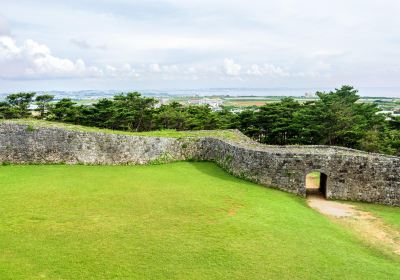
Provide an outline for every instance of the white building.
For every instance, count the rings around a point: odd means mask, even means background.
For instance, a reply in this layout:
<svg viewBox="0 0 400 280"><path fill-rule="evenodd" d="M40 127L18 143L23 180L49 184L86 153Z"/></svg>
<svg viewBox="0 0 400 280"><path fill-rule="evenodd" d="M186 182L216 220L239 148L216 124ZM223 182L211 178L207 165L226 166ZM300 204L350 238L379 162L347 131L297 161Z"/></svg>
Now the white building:
<svg viewBox="0 0 400 280"><path fill-rule="evenodd" d="M188 104L191 105L208 105L214 110L218 110L223 103L224 102L220 99L216 99L203 98L199 99L192 99L188 100Z"/></svg>
<svg viewBox="0 0 400 280"><path fill-rule="evenodd" d="M383 110L376 113L379 114L386 114L389 116L385 118L387 119L385 120L389 121L392 120L392 117L400 117L400 111L396 110L392 111L387 110Z"/></svg>
<svg viewBox="0 0 400 280"><path fill-rule="evenodd" d="M307 91L304 95L305 98L315 98L316 97L315 93L309 93Z"/></svg>
<svg viewBox="0 0 400 280"><path fill-rule="evenodd" d="M158 101L155 105L155 106L153 107L158 108L162 105L167 105L169 103L169 99L167 98L157 98L157 102Z"/></svg>

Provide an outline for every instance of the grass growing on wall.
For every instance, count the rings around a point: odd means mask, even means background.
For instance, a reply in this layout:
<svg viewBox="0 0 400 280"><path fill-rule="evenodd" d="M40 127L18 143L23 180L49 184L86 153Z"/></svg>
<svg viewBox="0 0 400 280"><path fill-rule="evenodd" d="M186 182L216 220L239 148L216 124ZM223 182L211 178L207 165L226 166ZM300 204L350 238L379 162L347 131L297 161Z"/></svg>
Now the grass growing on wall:
<svg viewBox="0 0 400 280"><path fill-rule="evenodd" d="M181 162L165 165L135 166L65 166L61 165L33 166L0 166L0 279L350 279L400 279L400 258L386 255L361 243L352 233L333 223L307 206L302 198L234 178L212 163L198 163Z"/></svg>
<svg viewBox="0 0 400 280"><path fill-rule="evenodd" d="M15 120L0 120L0 122L11 122L19 124L28 125L28 127L33 128L43 127L62 128L68 130L88 132L98 132L112 134L116 134L138 136L170 137L172 138L189 137L203 137L210 136L219 137L232 140L238 140L244 136L238 134L231 130L203 130L195 131L197 130L185 131L178 131L170 129L164 130L141 132L132 132L116 130L98 128L64 123L40 120L28 119L17 119Z"/></svg>

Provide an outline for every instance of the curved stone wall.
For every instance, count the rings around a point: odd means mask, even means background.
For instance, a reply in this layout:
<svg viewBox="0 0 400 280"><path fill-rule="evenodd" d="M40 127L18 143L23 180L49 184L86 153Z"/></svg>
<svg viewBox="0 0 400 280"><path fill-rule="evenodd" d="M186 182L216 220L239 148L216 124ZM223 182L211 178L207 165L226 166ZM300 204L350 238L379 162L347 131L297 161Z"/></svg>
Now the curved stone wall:
<svg viewBox="0 0 400 280"><path fill-rule="evenodd" d="M201 141L203 159L215 161L225 169L236 176L302 196L306 196L305 181L306 175L312 171L318 171L327 174L326 197L330 199L353 200L400 206L400 158L376 154L371 154L345 148L321 146L288 146L282 147L253 144L239 144L217 139L208 138Z"/></svg>
<svg viewBox="0 0 400 280"><path fill-rule="evenodd" d="M236 176L302 196L306 195L305 182L305 175L312 171L320 171L327 175L326 197L332 199L353 200L400 206L400 158L376 154L372 154L345 148L322 146L274 146L262 145L249 140L234 142L224 139L208 137L200 138L169 138L134 136L75 131L44 127L33 129L25 125L20 125L13 123L1 123L0 128L0 163L20 163L115 164L136 164L157 163L181 160L194 159L214 161L226 170Z"/></svg>

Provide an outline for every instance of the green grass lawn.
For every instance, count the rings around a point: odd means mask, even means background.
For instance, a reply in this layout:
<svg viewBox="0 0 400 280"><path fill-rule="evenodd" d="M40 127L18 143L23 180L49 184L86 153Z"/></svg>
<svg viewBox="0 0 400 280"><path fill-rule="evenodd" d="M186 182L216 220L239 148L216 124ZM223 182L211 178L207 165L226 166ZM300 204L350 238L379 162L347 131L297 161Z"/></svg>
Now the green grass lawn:
<svg viewBox="0 0 400 280"><path fill-rule="evenodd" d="M382 253L362 243L353 234L308 207L302 198L256 185L233 177L211 163L198 163L181 162L165 165L135 166L79 166L50 165L0 166L0 279L204 279L400 279L400 258Z"/></svg>

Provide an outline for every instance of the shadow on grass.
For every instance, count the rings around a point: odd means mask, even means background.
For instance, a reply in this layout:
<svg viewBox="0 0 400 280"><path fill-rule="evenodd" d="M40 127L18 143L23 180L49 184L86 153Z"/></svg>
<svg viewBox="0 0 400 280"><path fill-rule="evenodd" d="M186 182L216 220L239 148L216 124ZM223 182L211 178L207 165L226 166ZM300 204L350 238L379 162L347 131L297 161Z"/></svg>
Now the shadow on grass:
<svg viewBox="0 0 400 280"><path fill-rule="evenodd" d="M240 181L253 183L255 185L262 186L253 182L236 177L225 170L221 167L215 163L211 161L192 161L187 163L191 164L195 169L196 169L200 172L209 176L215 177L219 179L231 182L240 182Z"/></svg>
<svg viewBox="0 0 400 280"><path fill-rule="evenodd" d="M200 172L209 176L211 176L230 183L241 183L252 184L252 187L264 189L268 193L268 197L271 198L270 195L272 195L275 199L279 198L290 199L292 202L297 204L302 207L309 208L308 204L304 198L295 194L286 192L282 190L277 187L267 186L248 180L236 177L225 170L221 167L215 163L211 161L194 161L192 162L187 162L192 165L192 167L196 169Z"/></svg>
<svg viewBox="0 0 400 280"><path fill-rule="evenodd" d="M238 183L239 182L244 182L252 184L256 187L258 187L282 193L292 197L300 197L294 194L283 191L276 187L263 185L259 183L249 180L237 177L224 169L217 164L211 161L197 161L189 162L193 167L202 173L225 181Z"/></svg>

